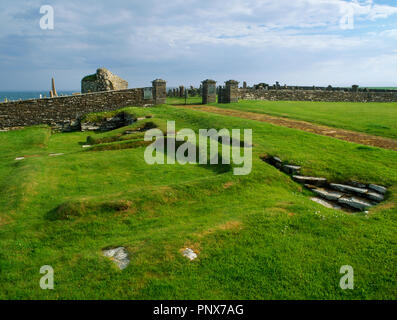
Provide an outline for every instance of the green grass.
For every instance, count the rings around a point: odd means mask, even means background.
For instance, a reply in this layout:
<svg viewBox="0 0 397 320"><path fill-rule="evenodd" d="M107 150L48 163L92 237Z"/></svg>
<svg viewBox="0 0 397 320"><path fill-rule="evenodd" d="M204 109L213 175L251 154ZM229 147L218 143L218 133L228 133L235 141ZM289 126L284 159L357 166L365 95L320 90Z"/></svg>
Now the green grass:
<svg viewBox="0 0 397 320"><path fill-rule="evenodd" d="M17 131L0 133L0 244L0 299L397 299L396 263L397 227L397 152L358 145L330 138L259 122L173 107L165 105L144 110L154 115L153 121L175 120L177 129L228 128L253 129L253 170L249 176L234 176L231 170L216 170L210 166L190 165L147 165L143 158L145 147L91 152L82 148L90 135L99 138L119 136L126 128L100 134L81 132L51 134L47 127L35 127ZM342 182L351 179L385 185L391 189L387 201L371 210L369 215L361 214L352 215L322 207L310 200L311 193L259 158L264 153L278 155L283 159L302 165L304 174L324 176L335 182ZM125 245L131 257L131 264L123 271L118 270L114 263L102 256L101 249ZM352 265L355 272L355 289L344 291L339 288L341 265ZM51 265L55 272L55 290L40 290L40 269L42 265ZM180 250L187 246L199 252L198 260L191 262L182 256ZM17 163L14 157L35 155ZM58 157L48 157L48 153L66 153Z"/></svg>
<svg viewBox="0 0 397 320"><path fill-rule="evenodd" d="M397 103L355 103L317 102L285 101L252 101L244 100L237 103L225 104L213 104L219 107L230 109L252 112L303 120L319 124L356 131L362 132L374 135L397 139Z"/></svg>

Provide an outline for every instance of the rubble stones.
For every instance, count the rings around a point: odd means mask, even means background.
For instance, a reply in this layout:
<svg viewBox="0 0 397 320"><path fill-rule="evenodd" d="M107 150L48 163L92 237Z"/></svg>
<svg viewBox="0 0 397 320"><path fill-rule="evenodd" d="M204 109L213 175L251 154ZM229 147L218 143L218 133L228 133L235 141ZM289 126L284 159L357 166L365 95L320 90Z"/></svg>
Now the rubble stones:
<svg viewBox="0 0 397 320"><path fill-rule="evenodd" d="M350 181L346 184L328 183L326 178L312 177L297 175L295 173L300 171L301 167L283 163L281 159L275 156L269 157L262 157L262 159L275 167L292 176L293 180L304 185L308 189L309 189L318 196L310 199L328 208L336 209L347 208L351 211L365 211L369 208L385 200L385 195L388 191L385 187L373 184L367 185L357 181Z"/></svg>

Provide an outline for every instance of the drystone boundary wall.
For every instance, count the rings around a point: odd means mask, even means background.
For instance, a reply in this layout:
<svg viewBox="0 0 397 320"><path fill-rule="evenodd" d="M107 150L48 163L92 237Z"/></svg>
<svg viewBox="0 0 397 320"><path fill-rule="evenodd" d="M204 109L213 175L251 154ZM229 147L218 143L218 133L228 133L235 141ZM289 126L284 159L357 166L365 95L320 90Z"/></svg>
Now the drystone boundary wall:
<svg viewBox="0 0 397 320"><path fill-rule="evenodd" d="M338 91L316 90L279 90L251 89L239 89L239 94L238 92L239 99L246 100L260 100L283 101L313 101L336 102L397 102L397 92L352 92Z"/></svg>
<svg viewBox="0 0 397 320"><path fill-rule="evenodd" d="M16 127L21 127L44 124L48 124L58 131L65 131L78 130L80 125L80 118L88 113L108 111L116 110L120 108L133 105L136 106L151 106L156 104L153 96L145 100L144 89L132 89L83 94L72 96L27 100L4 103L0 103L0 130Z"/></svg>

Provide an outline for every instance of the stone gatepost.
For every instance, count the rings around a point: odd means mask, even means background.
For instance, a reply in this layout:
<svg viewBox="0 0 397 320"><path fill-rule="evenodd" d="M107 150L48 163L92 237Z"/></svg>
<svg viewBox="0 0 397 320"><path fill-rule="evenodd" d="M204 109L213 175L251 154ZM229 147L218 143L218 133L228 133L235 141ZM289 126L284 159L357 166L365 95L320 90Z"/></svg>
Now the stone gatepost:
<svg viewBox="0 0 397 320"><path fill-rule="evenodd" d="M223 100L222 98L223 103L227 103L238 102L238 84L240 83L234 80L230 80L224 83L226 84L224 91L225 89Z"/></svg>
<svg viewBox="0 0 397 320"><path fill-rule="evenodd" d="M153 99L156 105L161 104L165 104L166 102L167 95L166 90L166 81L161 79L157 79L152 82L153 90Z"/></svg>
<svg viewBox="0 0 397 320"><path fill-rule="evenodd" d="M182 86L179 86L179 96L181 97L185 97L185 90L184 86L180 85Z"/></svg>
<svg viewBox="0 0 397 320"><path fill-rule="evenodd" d="M208 79L202 82L203 86L203 91L202 102L203 104L214 103L216 102L216 81Z"/></svg>
<svg viewBox="0 0 397 320"><path fill-rule="evenodd" d="M221 86L219 86L218 89L218 103L224 103L225 93L225 89Z"/></svg>

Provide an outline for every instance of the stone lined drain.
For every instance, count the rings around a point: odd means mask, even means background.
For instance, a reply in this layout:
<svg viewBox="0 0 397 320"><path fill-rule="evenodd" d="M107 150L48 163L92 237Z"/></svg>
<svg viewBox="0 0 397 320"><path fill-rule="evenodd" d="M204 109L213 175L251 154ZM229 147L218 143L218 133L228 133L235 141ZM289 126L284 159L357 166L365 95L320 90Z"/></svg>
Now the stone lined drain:
<svg viewBox="0 0 397 320"><path fill-rule="evenodd" d="M365 211L385 200L385 196L387 192L387 188L373 184L364 184L359 182L353 181L343 184L329 183L326 178L318 177L310 177L300 175L301 167L295 165L285 164L280 158L273 156L268 156L264 157L261 157L262 160L291 176L293 180L303 185L317 195L310 199L326 207L339 210L344 209L347 211Z"/></svg>

